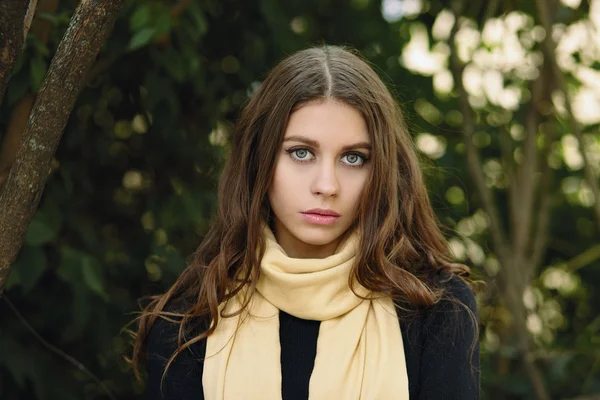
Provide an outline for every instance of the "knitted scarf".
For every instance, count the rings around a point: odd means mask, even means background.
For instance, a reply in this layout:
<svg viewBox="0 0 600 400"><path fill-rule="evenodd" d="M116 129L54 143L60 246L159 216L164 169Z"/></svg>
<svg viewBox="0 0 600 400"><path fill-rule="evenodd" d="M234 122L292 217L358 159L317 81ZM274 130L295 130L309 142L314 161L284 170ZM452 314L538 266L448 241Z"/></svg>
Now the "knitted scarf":
<svg viewBox="0 0 600 400"><path fill-rule="evenodd" d="M204 395L207 400L233 400L246 399L281 400L281 351L279 337L279 309L299 318L320 321L316 358L309 385L309 400L329 400L334 399L355 400L408 400L408 382L402 338L395 306L388 296L374 294L355 282L353 291L348 284L358 245L358 234L354 231L340 244L333 255L322 259L299 259L289 257L277 242L268 226L264 230L267 245L261 264L261 272L257 288L248 306L242 313L232 317L221 318L214 333L208 337L203 376ZM220 306L226 315L239 311L245 295L241 294Z"/></svg>

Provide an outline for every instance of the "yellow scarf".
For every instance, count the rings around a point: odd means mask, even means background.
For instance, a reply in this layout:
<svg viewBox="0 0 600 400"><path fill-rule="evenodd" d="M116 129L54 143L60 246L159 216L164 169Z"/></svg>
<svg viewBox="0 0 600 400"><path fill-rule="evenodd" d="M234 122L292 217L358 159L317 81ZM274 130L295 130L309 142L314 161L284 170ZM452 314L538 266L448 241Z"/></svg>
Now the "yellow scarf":
<svg viewBox="0 0 600 400"><path fill-rule="evenodd" d="M356 400L408 400L408 382L402 338L395 306L388 296L373 296L367 289L355 283L354 291L360 296L370 298L365 300L355 295L348 285L348 280L358 245L358 233L352 233L338 247L334 255L321 259L304 259L290 258L278 244L268 226L265 230L267 245L261 264L261 275L254 295L247 309L238 316L221 319L214 333L208 337L203 376L204 395L207 400L237 400L246 399L281 400L281 353L279 337L279 309L299 318L321 321L317 345L317 353L309 385L309 400L329 400L333 399ZM239 296L221 306L229 314L239 309L244 300Z"/></svg>

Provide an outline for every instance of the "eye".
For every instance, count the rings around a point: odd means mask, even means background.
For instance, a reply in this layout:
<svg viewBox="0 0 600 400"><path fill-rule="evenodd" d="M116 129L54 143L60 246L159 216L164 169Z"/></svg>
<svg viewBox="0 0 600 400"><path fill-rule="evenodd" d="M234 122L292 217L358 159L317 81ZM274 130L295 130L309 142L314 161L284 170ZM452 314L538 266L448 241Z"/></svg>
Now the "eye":
<svg viewBox="0 0 600 400"><path fill-rule="evenodd" d="M304 159L308 157L309 153L306 149L298 149L293 152L298 159Z"/></svg>
<svg viewBox="0 0 600 400"><path fill-rule="evenodd" d="M309 161L314 157L308 148L293 148L288 150L287 151L294 160L304 162Z"/></svg>
<svg viewBox="0 0 600 400"><path fill-rule="evenodd" d="M344 162L350 166L357 166L355 167L361 166L367 161L367 157L361 154L357 153L348 153L342 158L346 160Z"/></svg>

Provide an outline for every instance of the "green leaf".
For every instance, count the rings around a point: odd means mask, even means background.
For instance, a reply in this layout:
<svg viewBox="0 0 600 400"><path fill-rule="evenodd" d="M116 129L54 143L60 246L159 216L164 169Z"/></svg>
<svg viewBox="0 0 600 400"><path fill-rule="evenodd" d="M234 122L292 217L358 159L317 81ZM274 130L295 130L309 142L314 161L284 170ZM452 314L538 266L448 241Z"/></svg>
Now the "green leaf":
<svg viewBox="0 0 600 400"><path fill-rule="evenodd" d="M56 236L57 231L51 228L43 218L41 214L37 213L32 220L30 224L26 233L25 240L25 244L32 246L38 246L49 242L53 240Z"/></svg>
<svg viewBox="0 0 600 400"><path fill-rule="evenodd" d="M61 246L60 249L61 260L57 272L58 276L64 281L76 285L80 283L82 274L80 269L81 259L85 254L78 251L67 246Z"/></svg>
<svg viewBox="0 0 600 400"><path fill-rule="evenodd" d="M104 278L100 264L92 255L67 246L60 247L61 261L57 272L60 278L74 286L74 290L78 290L82 282L93 292L100 296L103 300L108 300L108 295L105 290Z"/></svg>
<svg viewBox="0 0 600 400"><path fill-rule="evenodd" d="M46 61L42 55L38 54L33 57L30 66L30 76L31 88L34 93L37 93L41 87L42 84L47 71L47 65Z"/></svg>
<svg viewBox="0 0 600 400"><path fill-rule="evenodd" d="M29 292L35 285L44 272L46 264L46 258L43 249L39 247L24 246L21 251L13 267L14 270L18 271L18 274L20 285L25 293Z"/></svg>
<svg viewBox="0 0 600 400"><path fill-rule="evenodd" d="M48 47L40 40L37 37L33 36L30 39L32 47L36 50L36 52L43 56L48 56L50 53Z"/></svg>
<svg viewBox="0 0 600 400"><path fill-rule="evenodd" d="M22 70L26 60L29 58L25 52L22 52L17 58L16 62L13 68L12 74L12 78L16 77L16 74ZM13 79L12 80L11 78L11 84Z"/></svg>
<svg viewBox="0 0 600 400"><path fill-rule="evenodd" d="M185 78L185 69L183 64L181 55L177 51L172 48L168 48L165 52L159 55L160 62L163 66L168 72L171 77L177 82L182 82Z"/></svg>
<svg viewBox="0 0 600 400"><path fill-rule="evenodd" d="M41 207L37 212L49 228L58 233L62 227L63 223L63 214L58 204L54 198L48 196L45 199Z"/></svg>
<svg viewBox="0 0 600 400"><path fill-rule="evenodd" d="M149 24L151 15L150 8L147 6L142 6L138 8L132 15L130 19L130 27L132 31L140 31L141 29Z"/></svg>
<svg viewBox="0 0 600 400"><path fill-rule="evenodd" d="M49 22L56 26L57 25L59 24L60 20L60 19L59 15L45 12L36 12L36 18L39 18L40 20L44 20Z"/></svg>
<svg viewBox="0 0 600 400"><path fill-rule="evenodd" d="M156 22L155 27L158 34L165 35L169 34L171 31L171 18L169 13L164 13L159 16L159 17Z"/></svg>
<svg viewBox="0 0 600 400"><path fill-rule="evenodd" d="M194 24L196 32L198 32L201 37L207 32L208 28L208 24L203 12L197 4L194 4L189 7L189 13Z"/></svg>
<svg viewBox="0 0 600 400"><path fill-rule="evenodd" d="M5 290L9 290L13 287L19 286L20 284L20 279L18 271L17 272L13 266L9 275L5 285Z"/></svg>
<svg viewBox="0 0 600 400"><path fill-rule="evenodd" d="M135 33L135 34L131 39L129 43L128 48L131 52L132 51L136 50L144 46L150 42L156 33L156 29L152 28L145 28Z"/></svg>
<svg viewBox="0 0 600 400"><path fill-rule="evenodd" d="M105 291L104 278L101 272L101 267L89 256L82 259L82 270L84 281L91 290L102 297L103 299L107 300L108 296Z"/></svg>

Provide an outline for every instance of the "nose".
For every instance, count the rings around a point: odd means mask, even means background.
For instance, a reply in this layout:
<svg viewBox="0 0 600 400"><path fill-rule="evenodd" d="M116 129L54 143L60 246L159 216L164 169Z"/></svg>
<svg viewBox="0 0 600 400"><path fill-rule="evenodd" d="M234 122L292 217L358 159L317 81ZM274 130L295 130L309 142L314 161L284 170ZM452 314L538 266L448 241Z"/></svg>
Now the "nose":
<svg viewBox="0 0 600 400"><path fill-rule="evenodd" d="M327 197L338 195L340 188L339 182L336 173L334 162L324 162L315 169L315 175L313 179L311 190L313 194L326 196Z"/></svg>

